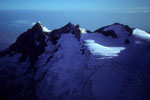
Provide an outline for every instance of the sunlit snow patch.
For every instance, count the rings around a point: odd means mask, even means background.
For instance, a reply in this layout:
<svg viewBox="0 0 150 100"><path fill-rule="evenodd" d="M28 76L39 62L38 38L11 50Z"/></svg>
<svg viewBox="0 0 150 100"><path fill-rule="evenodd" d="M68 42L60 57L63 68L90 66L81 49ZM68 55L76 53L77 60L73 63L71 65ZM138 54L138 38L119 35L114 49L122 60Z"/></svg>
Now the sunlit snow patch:
<svg viewBox="0 0 150 100"><path fill-rule="evenodd" d="M96 44L94 40L85 40L85 44L90 51L94 56L97 56L101 59L108 58L112 58L118 56L118 55L121 51L125 49L125 47L109 47L101 45L97 43Z"/></svg>
<svg viewBox="0 0 150 100"><path fill-rule="evenodd" d="M144 31L139 29L135 29L133 32L133 35L141 39L147 40L150 41L150 34L148 34L148 33Z"/></svg>
<svg viewBox="0 0 150 100"><path fill-rule="evenodd" d="M42 31L43 29L43 32L52 32L45 27L43 27Z"/></svg>
<svg viewBox="0 0 150 100"><path fill-rule="evenodd" d="M51 30L49 30L45 27L42 25L40 21L37 22L41 25L43 33L44 32L51 32ZM35 23L35 22L31 24L33 25L37 24Z"/></svg>
<svg viewBox="0 0 150 100"><path fill-rule="evenodd" d="M85 29L80 27L81 28L79 28L82 34L85 33L87 33Z"/></svg>

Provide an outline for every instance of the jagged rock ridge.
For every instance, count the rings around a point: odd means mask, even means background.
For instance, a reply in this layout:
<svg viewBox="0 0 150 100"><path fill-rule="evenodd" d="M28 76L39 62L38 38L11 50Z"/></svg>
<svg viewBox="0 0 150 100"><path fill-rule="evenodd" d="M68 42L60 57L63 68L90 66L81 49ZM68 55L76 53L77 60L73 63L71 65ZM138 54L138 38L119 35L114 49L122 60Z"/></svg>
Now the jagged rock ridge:
<svg viewBox="0 0 150 100"><path fill-rule="evenodd" d="M62 27L63 28L53 30L50 34L51 35L49 35L51 40L52 40L55 45L56 43L56 42L60 37L62 34L66 34L70 33L74 35L79 41L82 34L83 34L81 29L79 25L75 25L70 22L69 23ZM87 33L91 32L89 30L85 30L86 34Z"/></svg>

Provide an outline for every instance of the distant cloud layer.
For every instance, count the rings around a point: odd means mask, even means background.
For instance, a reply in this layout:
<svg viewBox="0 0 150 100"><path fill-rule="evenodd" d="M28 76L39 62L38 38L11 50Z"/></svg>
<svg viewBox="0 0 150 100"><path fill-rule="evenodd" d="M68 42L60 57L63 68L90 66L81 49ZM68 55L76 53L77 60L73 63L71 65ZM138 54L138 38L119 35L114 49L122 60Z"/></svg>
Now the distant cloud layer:
<svg viewBox="0 0 150 100"><path fill-rule="evenodd" d="M26 26L32 26L34 22L33 22L29 20L16 20L14 21L13 21L9 23L4 23L7 24L8 24L12 26L20 28Z"/></svg>
<svg viewBox="0 0 150 100"><path fill-rule="evenodd" d="M106 9L108 10L105 9L104 11L109 12L122 13L150 13L150 7L139 7L135 8L118 8ZM104 9L101 10L102 12L103 10Z"/></svg>
<svg viewBox="0 0 150 100"><path fill-rule="evenodd" d="M26 25L32 25L32 22L28 20L16 20L15 22L14 20L12 24L17 26L21 26L19 27Z"/></svg>
<svg viewBox="0 0 150 100"><path fill-rule="evenodd" d="M128 13L150 13L150 7L141 7L137 8L129 8L127 12Z"/></svg>

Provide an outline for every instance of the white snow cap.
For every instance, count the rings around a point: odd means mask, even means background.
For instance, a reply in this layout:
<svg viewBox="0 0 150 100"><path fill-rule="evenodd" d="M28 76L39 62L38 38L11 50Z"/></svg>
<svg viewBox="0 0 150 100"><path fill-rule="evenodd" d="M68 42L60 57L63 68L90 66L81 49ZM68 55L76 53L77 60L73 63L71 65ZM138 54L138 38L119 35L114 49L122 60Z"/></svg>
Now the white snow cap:
<svg viewBox="0 0 150 100"><path fill-rule="evenodd" d="M82 34L85 33L87 33L87 30L79 26L79 30L80 30ZM71 28L76 28L74 27L78 25L79 24L74 24L70 22L66 25L69 25L73 27Z"/></svg>
<svg viewBox="0 0 150 100"><path fill-rule="evenodd" d="M87 30L83 28L79 27L81 28L79 28L82 34L87 33Z"/></svg>
<svg viewBox="0 0 150 100"><path fill-rule="evenodd" d="M150 41L150 34L148 34L148 33L144 31L139 29L135 29L133 32L133 35L141 39L147 40Z"/></svg>
<svg viewBox="0 0 150 100"><path fill-rule="evenodd" d="M43 33L44 32L51 32L51 30L49 30L45 27L42 25L40 21L36 22L41 25Z"/></svg>

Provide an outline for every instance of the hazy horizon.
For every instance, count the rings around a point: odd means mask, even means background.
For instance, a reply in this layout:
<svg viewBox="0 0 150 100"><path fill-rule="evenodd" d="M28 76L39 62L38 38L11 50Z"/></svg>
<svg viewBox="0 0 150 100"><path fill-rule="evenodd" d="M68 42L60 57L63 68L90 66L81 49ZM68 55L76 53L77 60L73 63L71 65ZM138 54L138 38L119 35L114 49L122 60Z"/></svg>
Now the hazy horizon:
<svg viewBox="0 0 150 100"><path fill-rule="evenodd" d="M128 25L134 28L138 28L146 31L150 31L150 22L148 21L150 17L150 13L141 13L143 12L135 13L125 13L117 12L99 11L62 11L44 10L0 10L0 24L9 25L13 27L17 27L18 25L18 29L16 31L20 30L19 27L20 25L20 28L23 28L23 24L25 26L24 29L29 28L35 23L39 21L41 21L43 25L50 29L51 30L56 29L61 27L69 22L71 22L74 24L78 24L82 27L89 30L93 31L101 27L109 25L117 22L123 24ZM2 28L0 28L3 30L6 30Z"/></svg>

